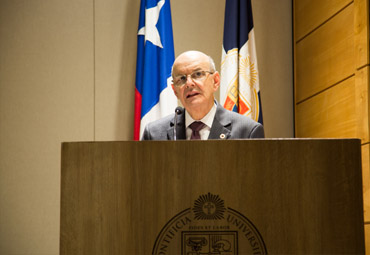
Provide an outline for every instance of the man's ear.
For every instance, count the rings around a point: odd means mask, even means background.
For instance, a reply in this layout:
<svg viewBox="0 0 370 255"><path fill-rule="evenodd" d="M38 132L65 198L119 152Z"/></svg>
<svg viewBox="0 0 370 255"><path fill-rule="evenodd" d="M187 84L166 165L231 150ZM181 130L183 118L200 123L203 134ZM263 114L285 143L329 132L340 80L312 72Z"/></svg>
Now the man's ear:
<svg viewBox="0 0 370 255"><path fill-rule="evenodd" d="M178 95L174 85L172 84L171 83L172 90L173 88L174 93L178 99Z"/></svg>
<svg viewBox="0 0 370 255"><path fill-rule="evenodd" d="M220 75L217 71L213 74L214 87L214 91L217 91L220 85L221 80Z"/></svg>

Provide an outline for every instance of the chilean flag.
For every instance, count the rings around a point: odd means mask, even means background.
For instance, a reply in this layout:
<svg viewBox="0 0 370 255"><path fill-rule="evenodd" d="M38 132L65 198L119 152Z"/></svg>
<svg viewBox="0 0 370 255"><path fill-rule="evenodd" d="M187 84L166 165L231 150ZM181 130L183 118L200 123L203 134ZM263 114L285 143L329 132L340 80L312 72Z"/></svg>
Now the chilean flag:
<svg viewBox="0 0 370 255"><path fill-rule="evenodd" d="M139 23L138 29L137 52L136 77L135 100L134 139L139 140L143 133L145 127L148 123L170 114L173 113L177 105L177 99L171 87L171 70L174 60L174 51L172 27L170 3L170 0L141 0Z"/></svg>
<svg viewBox="0 0 370 255"><path fill-rule="evenodd" d="M226 0L225 15L224 32L221 67L221 77L220 94L221 102L226 109L237 112L241 114L249 117L263 124L261 103L259 85L259 81L255 43L253 19L252 12L251 0Z"/></svg>

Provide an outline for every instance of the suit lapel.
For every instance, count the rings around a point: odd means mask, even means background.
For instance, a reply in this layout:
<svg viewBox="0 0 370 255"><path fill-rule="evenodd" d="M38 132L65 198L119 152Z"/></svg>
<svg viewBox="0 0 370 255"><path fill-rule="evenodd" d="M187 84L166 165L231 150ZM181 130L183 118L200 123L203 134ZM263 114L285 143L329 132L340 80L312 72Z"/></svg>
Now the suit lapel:
<svg viewBox="0 0 370 255"><path fill-rule="evenodd" d="M217 107L215 116L210 132L208 140L209 139L228 139L230 136L231 129L232 125L231 121L228 117L225 111L227 111L221 105L217 103Z"/></svg>

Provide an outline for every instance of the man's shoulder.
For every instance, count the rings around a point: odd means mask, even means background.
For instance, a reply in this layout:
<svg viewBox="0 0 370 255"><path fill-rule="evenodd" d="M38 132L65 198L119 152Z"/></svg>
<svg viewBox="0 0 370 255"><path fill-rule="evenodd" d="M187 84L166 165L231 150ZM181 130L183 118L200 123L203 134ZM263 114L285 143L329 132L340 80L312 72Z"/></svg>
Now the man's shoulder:
<svg viewBox="0 0 370 255"><path fill-rule="evenodd" d="M264 138L264 130L263 125L259 123L248 117L235 112L230 111L220 106L218 113L219 122L226 127L226 126L230 125L232 126L231 135L235 138Z"/></svg>
<svg viewBox="0 0 370 255"><path fill-rule="evenodd" d="M173 122L174 116L174 114L170 114L170 115L164 117L149 123L147 126L151 128L157 127L161 127L161 128L165 126L169 127L169 125Z"/></svg>
<svg viewBox="0 0 370 255"><path fill-rule="evenodd" d="M174 114L172 114L147 124L144 130L143 136L142 140L167 140L167 132L173 124L173 122Z"/></svg>

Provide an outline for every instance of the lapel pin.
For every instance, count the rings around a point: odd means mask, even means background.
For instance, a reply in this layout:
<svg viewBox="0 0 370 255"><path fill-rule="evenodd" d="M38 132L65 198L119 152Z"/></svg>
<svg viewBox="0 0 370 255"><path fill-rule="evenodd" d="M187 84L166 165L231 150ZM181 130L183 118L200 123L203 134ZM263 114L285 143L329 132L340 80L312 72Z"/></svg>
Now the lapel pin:
<svg viewBox="0 0 370 255"><path fill-rule="evenodd" d="M220 139L225 139L226 137L226 135L224 134L220 134Z"/></svg>

